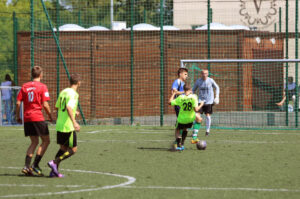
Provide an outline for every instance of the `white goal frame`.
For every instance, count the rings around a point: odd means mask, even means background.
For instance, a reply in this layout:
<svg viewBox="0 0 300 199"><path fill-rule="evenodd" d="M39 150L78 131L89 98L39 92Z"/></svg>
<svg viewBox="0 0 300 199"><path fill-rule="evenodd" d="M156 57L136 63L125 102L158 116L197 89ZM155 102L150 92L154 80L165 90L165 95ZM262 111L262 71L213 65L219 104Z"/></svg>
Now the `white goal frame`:
<svg viewBox="0 0 300 199"><path fill-rule="evenodd" d="M204 64L217 63L300 63L300 59L181 59L180 62L180 66L181 68L185 68L187 63L200 63ZM300 109L300 95L298 98L298 106ZM298 118L298 111L296 111L295 117ZM296 128L298 128L298 124L296 122L295 124ZM288 114L288 110L286 110L286 118ZM299 78L297 75L296 78ZM297 100L296 101L297 103Z"/></svg>
<svg viewBox="0 0 300 199"><path fill-rule="evenodd" d="M181 60L180 61L180 65L183 69L185 67L184 63L222 63L293 63L300 62L300 59L194 59L196 60L190 59L183 59Z"/></svg>

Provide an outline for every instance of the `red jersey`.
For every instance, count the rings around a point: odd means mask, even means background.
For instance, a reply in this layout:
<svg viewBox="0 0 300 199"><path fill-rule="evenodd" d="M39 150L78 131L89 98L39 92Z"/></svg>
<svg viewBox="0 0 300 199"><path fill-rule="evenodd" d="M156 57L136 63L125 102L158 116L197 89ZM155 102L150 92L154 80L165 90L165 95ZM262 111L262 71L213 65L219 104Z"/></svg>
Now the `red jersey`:
<svg viewBox="0 0 300 199"><path fill-rule="evenodd" d="M23 101L24 111L24 122L44 121L44 116L43 118L42 110L43 102L48 101L50 100L49 93L46 85L40 82L36 81L32 81L24 84L23 85L17 97L18 102L19 101Z"/></svg>

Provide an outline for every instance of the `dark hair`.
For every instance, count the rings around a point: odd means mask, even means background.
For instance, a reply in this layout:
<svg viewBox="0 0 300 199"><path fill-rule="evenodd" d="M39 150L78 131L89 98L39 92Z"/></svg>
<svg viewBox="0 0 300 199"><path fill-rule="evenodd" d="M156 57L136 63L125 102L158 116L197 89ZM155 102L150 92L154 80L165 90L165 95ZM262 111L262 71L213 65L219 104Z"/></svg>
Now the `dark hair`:
<svg viewBox="0 0 300 199"><path fill-rule="evenodd" d="M12 80L9 74L6 74L5 76L5 80L8 81L12 81Z"/></svg>
<svg viewBox="0 0 300 199"><path fill-rule="evenodd" d="M70 84L72 85L74 85L79 84L77 83L81 81L81 76L80 78L79 74L75 73L73 74L71 74L70 79Z"/></svg>
<svg viewBox="0 0 300 199"><path fill-rule="evenodd" d="M185 92L188 91L192 89L190 84L189 83L185 83L187 84L184 84L183 88Z"/></svg>
<svg viewBox="0 0 300 199"><path fill-rule="evenodd" d="M293 82L294 81L292 76L289 76L288 78L288 82Z"/></svg>
<svg viewBox="0 0 300 199"><path fill-rule="evenodd" d="M179 78L180 73L184 72L188 72L188 69L186 68L179 68L177 73Z"/></svg>
<svg viewBox="0 0 300 199"><path fill-rule="evenodd" d="M40 66L34 66L31 71L31 74L32 78L39 78L43 70L42 69Z"/></svg>

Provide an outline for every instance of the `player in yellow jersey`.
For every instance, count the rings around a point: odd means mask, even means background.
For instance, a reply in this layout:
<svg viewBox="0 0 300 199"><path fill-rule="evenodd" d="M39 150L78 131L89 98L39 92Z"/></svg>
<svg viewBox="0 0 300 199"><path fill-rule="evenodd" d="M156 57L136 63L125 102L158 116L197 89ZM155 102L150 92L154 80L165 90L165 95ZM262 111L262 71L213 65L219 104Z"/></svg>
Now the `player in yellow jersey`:
<svg viewBox="0 0 300 199"><path fill-rule="evenodd" d="M64 177L63 174L59 173L58 168L60 162L68 158L74 154L77 150L77 139L76 132L80 131L80 125L76 122L75 117L77 114L78 98L79 96L77 92L79 86L81 82L80 78L78 74L72 74L70 78L70 87L63 90L60 93L55 106L58 111L58 115L56 124L57 138L57 143L61 146L55 157L55 159L48 162L48 166L53 170L50 173L50 177Z"/></svg>
<svg viewBox="0 0 300 199"><path fill-rule="evenodd" d="M184 94L174 99L176 92L173 93L169 100L169 104L173 106L179 106L180 108L179 114L177 120L175 132L175 138L174 149L179 150L184 150L184 142L187 135L187 129L192 127L195 119L198 124L202 121L200 114L195 112L200 110L204 103L202 101L198 106L198 101L197 96L192 93L192 89L190 85L191 84L185 84L184 87ZM184 130L182 131L182 135L180 134L180 130Z"/></svg>

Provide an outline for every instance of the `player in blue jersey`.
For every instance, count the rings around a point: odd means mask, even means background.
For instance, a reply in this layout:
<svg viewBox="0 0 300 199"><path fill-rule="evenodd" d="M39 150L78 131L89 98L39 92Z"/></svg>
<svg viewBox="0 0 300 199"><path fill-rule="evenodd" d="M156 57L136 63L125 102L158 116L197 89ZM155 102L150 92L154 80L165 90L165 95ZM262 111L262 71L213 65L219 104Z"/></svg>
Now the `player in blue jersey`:
<svg viewBox="0 0 300 199"><path fill-rule="evenodd" d="M188 69L186 68L179 68L177 72L177 74L178 78L173 82L172 87L172 94L174 94L174 99L175 99L179 96L183 94L184 94L184 87L186 80L188 77ZM180 110L180 106L176 105L175 104L174 108L176 115L177 118ZM187 134L187 131L183 132L183 130L179 130L182 131L179 133L183 134Z"/></svg>
<svg viewBox="0 0 300 199"><path fill-rule="evenodd" d="M177 72L178 78L173 82L172 87L172 94L175 93L176 93L175 98L184 93L184 89L183 88L185 84L186 80L188 76L188 69L186 68L179 68ZM174 106L175 111L176 115L177 118L178 116L180 107L178 106Z"/></svg>
<svg viewBox="0 0 300 199"><path fill-rule="evenodd" d="M197 79L197 80L194 85L193 89L193 93L194 93L198 90L199 90L198 94L199 102L204 102L204 106L200 109L200 113L203 114L203 112L206 116L206 136L208 136L210 132L211 120L211 115L213 112L213 105L215 104L219 104L219 95L220 91L219 87L215 81L211 78L207 76L209 73L207 69L201 71L201 78ZM214 88L216 92L216 95L214 95Z"/></svg>

